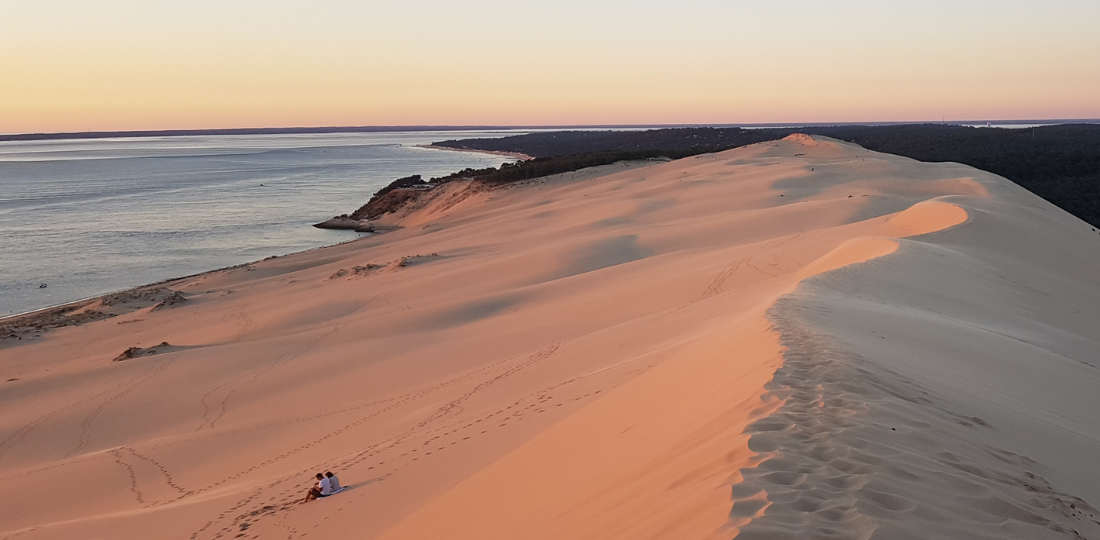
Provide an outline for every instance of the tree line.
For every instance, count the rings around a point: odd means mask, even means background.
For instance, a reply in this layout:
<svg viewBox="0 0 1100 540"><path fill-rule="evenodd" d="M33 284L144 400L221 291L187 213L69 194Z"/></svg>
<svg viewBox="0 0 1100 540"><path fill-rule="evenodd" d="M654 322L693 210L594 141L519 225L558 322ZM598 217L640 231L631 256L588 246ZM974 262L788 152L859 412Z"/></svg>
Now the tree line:
<svg viewBox="0 0 1100 540"><path fill-rule="evenodd" d="M452 148L517 152L537 157L533 160L493 168L463 171L432 181L437 183L452 179L477 177L489 182L510 182L626 160L662 156L673 158L720 151L783 137L796 132L823 135L858 144L871 150L903 156L927 162L957 162L991 172L1009 179L1094 226L1100 226L1100 124L1068 124L1019 129L981 128L940 124L907 124L880 126L820 126L800 128L676 128L630 131L568 131L536 133L492 139L471 139L442 141L432 144Z"/></svg>

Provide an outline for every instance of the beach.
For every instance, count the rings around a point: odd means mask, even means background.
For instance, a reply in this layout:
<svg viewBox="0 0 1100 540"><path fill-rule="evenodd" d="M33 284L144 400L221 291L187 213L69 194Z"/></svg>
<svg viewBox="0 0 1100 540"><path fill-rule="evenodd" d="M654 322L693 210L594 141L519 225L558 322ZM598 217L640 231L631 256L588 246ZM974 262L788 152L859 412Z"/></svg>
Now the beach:
<svg viewBox="0 0 1100 540"><path fill-rule="evenodd" d="M1100 472L1093 463L1100 450L1099 350L1100 244L1089 226L1005 179L963 165L922 163L823 137L792 137L668 162L620 163L496 187L465 180L443 184L409 208L381 217L384 234L161 283L157 293L125 307L97 299L75 311L105 315L0 341L0 539L109 538L270 538L475 539L1100 538ZM300 504L316 473L332 470L348 490L331 497Z"/></svg>

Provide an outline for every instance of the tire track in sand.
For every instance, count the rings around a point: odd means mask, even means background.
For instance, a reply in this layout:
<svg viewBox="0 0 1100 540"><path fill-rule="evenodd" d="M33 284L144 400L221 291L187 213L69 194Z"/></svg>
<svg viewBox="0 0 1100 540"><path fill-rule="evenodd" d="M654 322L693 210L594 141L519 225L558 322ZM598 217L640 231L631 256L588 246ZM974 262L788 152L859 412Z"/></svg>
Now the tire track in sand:
<svg viewBox="0 0 1100 540"><path fill-rule="evenodd" d="M165 371L169 366L172 360L161 360L161 356L150 357L154 365L142 375L132 380L132 384L124 385L122 389L101 403L88 415L81 422L79 440L78 444L60 459L66 459L77 454L86 448L90 441L94 421L108 406L129 393L143 383L155 377Z"/></svg>
<svg viewBox="0 0 1100 540"><path fill-rule="evenodd" d="M126 387L145 376L148 372L143 372L132 376L113 386L92 396L47 413L24 425L0 442L0 458L15 446L31 431L51 418L85 405ZM153 366L151 370L157 367Z"/></svg>
<svg viewBox="0 0 1100 540"><path fill-rule="evenodd" d="M337 325L327 332L311 340L301 347L297 349L285 352L268 365L251 371L229 380L215 387L204 394L200 400L204 409L202 422L194 431L199 431L205 428L213 429L218 421L227 413L229 401L238 390L254 382L261 376L282 365L292 361L308 351L321 341L339 332L344 325ZM211 405L214 395L224 389L228 389L215 406Z"/></svg>

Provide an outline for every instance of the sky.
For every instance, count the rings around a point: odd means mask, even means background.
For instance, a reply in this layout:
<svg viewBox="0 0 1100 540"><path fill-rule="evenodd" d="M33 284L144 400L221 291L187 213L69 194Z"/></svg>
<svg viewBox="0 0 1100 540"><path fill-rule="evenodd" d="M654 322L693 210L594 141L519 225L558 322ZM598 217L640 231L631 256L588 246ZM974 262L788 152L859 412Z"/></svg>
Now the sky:
<svg viewBox="0 0 1100 540"><path fill-rule="evenodd" d="M313 0L0 0L0 133L295 126L404 125L568 125L981 120L1100 117L1100 1L1094 0Z"/></svg>

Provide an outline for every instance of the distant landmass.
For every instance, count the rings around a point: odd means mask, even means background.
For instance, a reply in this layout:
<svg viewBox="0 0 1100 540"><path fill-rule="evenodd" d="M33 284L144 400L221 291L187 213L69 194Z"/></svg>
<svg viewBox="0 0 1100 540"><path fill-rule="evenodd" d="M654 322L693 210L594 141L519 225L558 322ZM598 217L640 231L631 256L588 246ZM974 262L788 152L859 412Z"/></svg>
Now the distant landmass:
<svg viewBox="0 0 1100 540"><path fill-rule="evenodd" d="M831 123L766 123L744 124L630 124L584 125L457 126L445 125L383 126L276 127L254 128L151 130L0 134L0 141L21 141L111 138L222 135L307 134L378 132L503 130L517 130L638 129L682 128L700 127L723 128L739 127L758 128L913 125L923 122L835 122ZM1018 125L1084 123L1100 123L1100 119L1043 119L1039 120L989 120L955 121L948 125L970 125L990 123L1001 125Z"/></svg>
<svg viewBox="0 0 1100 540"><path fill-rule="evenodd" d="M343 127L296 127L274 128L243 128L176 130L107 131L44 133L0 134L0 141L23 141L77 139L157 137L220 135L308 134L354 133L367 132L373 133L380 132L435 131L466 131L496 129L516 129L508 127L484 126L347 126Z"/></svg>

